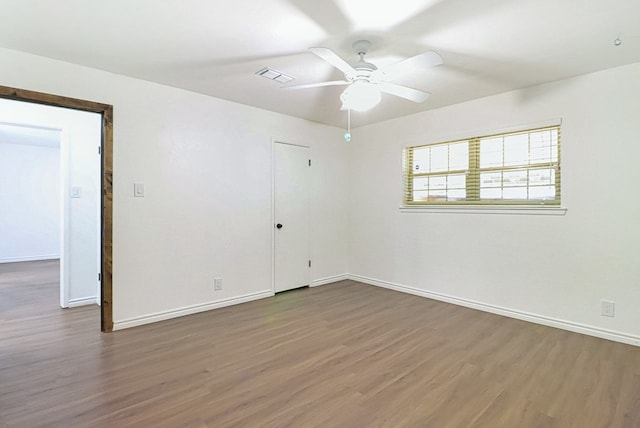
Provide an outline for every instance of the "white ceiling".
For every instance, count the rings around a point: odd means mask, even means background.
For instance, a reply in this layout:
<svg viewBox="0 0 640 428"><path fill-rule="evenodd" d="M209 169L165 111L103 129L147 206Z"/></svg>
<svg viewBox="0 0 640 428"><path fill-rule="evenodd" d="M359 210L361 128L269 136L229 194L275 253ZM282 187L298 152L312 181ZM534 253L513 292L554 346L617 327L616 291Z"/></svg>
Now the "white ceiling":
<svg viewBox="0 0 640 428"><path fill-rule="evenodd" d="M0 30L0 46L148 80L318 122L339 126L346 126L346 113L340 111L339 96L344 87L329 87L292 91L283 91L280 84L255 75L263 67L268 66L296 77L290 85L342 79L342 74L308 51L308 47L326 46L353 64L357 59L350 46L356 39L369 39L374 43L366 59L379 67L430 50L438 52L444 60L444 65L411 74L396 82L433 93L423 105L386 95L375 109L365 113L352 113L354 127L519 88L640 61L640 0L634 0L235 0L231 1L209 0L0 0L0 15L4 18ZM612 43L617 36L624 42L618 48Z"/></svg>
<svg viewBox="0 0 640 428"><path fill-rule="evenodd" d="M60 130L22 125L9 124L0 122L0 144L7 144L28 145L50 147L60 147Z"/></svg>

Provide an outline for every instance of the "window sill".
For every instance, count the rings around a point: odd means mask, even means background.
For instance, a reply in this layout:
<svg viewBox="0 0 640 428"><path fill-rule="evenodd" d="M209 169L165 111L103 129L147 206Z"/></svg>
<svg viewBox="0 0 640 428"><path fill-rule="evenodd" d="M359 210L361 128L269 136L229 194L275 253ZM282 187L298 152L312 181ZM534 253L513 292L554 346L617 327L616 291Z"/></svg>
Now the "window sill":
<svg viewBox="0 0 640 428"><path fill-rule="evenodd" d="M489 206L475 205L461 206L419 206L399 207L401 213L435 213L472 214L490 214L513 215L543 215L564 216L568 209L563 207L535 206Z"/></svg>

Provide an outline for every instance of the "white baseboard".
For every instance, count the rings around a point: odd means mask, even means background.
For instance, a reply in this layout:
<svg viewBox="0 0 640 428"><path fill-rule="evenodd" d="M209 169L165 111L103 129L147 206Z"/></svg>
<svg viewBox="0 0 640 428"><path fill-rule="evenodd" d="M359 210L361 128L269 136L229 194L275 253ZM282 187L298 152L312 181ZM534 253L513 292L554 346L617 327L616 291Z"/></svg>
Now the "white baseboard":
<svg viewBox="0 0 640 428"><path fill-rule="evenodd" d="M49 260L60 259L60 255L54 254L52 255L41 255L21 257L16 257L0 258L0 263L12 263L32 261L38 261Z"/></svg>
<svg viewBox="0 0 640 428"><path fill-rule="evenodd" d="M344 280L349 279L349 275L347 274L340 274L342 275L338 275L317 279L312 281L310 285L310 287L322 286L327 284Z"/></svg>
<svg viewBox="0 0 640 428"><path fill-rule="evenodd" d="M636 346L640 346L640 336L637 336L583 324L521 311L461 298L436 292L432 292L403 285L357 275L349 274L346 278L371 285L389 289L462 306L509 317L539 324L610 340Z"/></svg>
<svg viewBox="0 0 640 428"><path fill-rule="evenodd" d="M176 309L137 317L122 320L114 322L113 330L119 330L170 319L193 314L224 307L243 303L273 296L274 294L272 290L254 293L238 297L200 304Z"/></svg>
<svg viewBox="0 0 640 428"><path fill-rule="evenodd" d="M97 304L97 300L96 296L92 296L92 297L79 298L75 299L70 299L68 303L68 307L70 308L88 305Z"/></svg>

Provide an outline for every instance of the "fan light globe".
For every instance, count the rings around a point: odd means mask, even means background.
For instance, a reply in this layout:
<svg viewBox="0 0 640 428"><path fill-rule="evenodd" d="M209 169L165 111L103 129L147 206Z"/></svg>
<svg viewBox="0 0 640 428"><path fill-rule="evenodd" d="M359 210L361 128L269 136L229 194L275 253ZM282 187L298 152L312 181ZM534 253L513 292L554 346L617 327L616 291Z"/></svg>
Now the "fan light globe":
<svg viewBox="0 0 640 428"><path fill-rule="evenodd" d="M376 106L381 100L381 92L376 86L365 82L354 82L353 84L346 88L344 92L341 94L342 106L341 110L345 110L366 111Z"/></svg>

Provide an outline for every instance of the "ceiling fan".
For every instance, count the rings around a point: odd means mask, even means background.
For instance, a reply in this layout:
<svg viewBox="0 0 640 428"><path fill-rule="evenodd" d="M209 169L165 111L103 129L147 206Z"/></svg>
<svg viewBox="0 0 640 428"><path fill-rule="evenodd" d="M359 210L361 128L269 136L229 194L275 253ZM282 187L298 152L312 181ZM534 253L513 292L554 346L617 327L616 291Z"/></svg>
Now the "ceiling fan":
<svg viewBox="0 0 640 428"><path fill-rule="evenodd" d="M328 48L320 47L315 47L308 49L322 59L343 72L346 80L329 81L285 87L285 89L303 89L327 86L334 86L349 85L341 95L342 105L341 110L348 110L365 111L377 105L381 99L381 93L386 93L418 103L424 102L430 94L426 92L390 82L395 78L414 71L435 66L442 64L442 58L437 53L430 51L411 57L394 64L379 69L373 64L365 61L365 57L371 44L368 40L360 40L353 43L353 48L359 56L359 60L353 67Z"/></svg>

